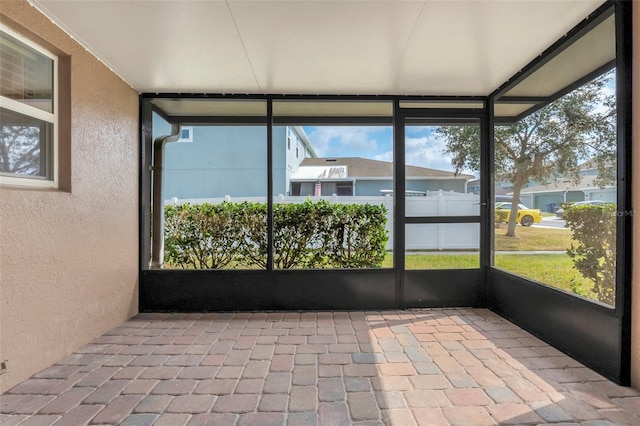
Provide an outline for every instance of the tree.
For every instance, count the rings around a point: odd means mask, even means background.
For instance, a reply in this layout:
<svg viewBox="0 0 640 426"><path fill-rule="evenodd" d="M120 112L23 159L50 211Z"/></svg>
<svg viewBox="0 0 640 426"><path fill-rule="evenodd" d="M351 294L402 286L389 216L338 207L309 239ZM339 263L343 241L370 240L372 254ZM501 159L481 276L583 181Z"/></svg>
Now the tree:
<svg viewBox="0 0 640 426"><path fill-rule="evenodd" d="M494 131L495 147L495 180L513 183L513 201L506 236L516 237L517 204L523 187L530 181L547 182L559 176L570 177L575 183L579 181L579 165L586 160L593 160L600 171L599 184L603 185L615 177L615 170L616 138L615 95L606 95L605 87L615 74L612 70L514 123L495 127ZM479 170L480 158L479 129L473 126L440 127L436 134L446 142L444 153L451 155L457 173L465 169Z"/></svg>
<svg viewBox="0 0 640 426"><path fill-rule="evenodd" d="M3 125L0 128L0 172L24 175L41 175L41 148L40 139L41 129L35 126L11 125Z"/></svg>

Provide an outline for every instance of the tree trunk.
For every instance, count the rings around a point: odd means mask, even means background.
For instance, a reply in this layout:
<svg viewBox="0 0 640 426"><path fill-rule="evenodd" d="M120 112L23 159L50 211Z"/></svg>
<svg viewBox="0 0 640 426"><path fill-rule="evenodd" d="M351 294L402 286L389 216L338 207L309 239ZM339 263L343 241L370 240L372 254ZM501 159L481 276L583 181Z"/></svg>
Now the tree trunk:
<svg viewBox="0 0 640 426"><path fill-rule="evenodd" d="M516 237L516 229L517 221L516 223L518 207L521 191L523 184L515 181L513 189L512 204L511 211L509 217L508 226L506 236L511 237Z"/></svg>

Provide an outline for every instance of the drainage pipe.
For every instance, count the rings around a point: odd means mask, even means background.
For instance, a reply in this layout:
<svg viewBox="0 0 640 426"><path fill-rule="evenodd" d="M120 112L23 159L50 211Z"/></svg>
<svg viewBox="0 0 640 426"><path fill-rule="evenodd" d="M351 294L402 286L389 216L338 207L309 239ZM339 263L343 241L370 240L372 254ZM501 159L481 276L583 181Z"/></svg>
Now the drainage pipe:
<svg viewBox="0 0 640 426"><path fill-rule="evenodd" d="M164 232L164 211L163 188L163 178L164 148L166 143L178 141L182 127L178 124L171 124L171 135L161 136L155 139L153 145L153 165L151 166L152 174L152 185L153 189L152 196L152 255L150 268L155 269L161 269L163 264L164 252L164 246L163 242Z"/></svg>

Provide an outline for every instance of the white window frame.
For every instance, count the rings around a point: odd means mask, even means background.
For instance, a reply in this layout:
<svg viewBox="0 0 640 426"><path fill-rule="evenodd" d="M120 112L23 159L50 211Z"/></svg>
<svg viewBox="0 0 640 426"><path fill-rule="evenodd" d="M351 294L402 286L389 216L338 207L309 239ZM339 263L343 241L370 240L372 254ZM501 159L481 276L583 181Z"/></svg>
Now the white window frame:
<svg viewBox="0 0 640 426"><path fill-rule="evenodd" d="M188 143L193 142L193 126L182 126L180 129L180 133L181 135L183 131L188 131L188 137L184 138L180 137L177 141L177 142L182 143Z"/></svg>
<svg viewBox="0 0 640 426"><path fill-rule="evenodd" d="M47 147L47 155L51 155L51 176L46 177L22 175L0 175L0 185L45 188L58 188L58 106L58 57L46 49L4 25L0 24L0 30L35 50L39 53L51 59L53 63L53 80L52 113L47 112L37 108L0 95L0 106L8 110L40 120L53 124L51 147Z"/></svg>

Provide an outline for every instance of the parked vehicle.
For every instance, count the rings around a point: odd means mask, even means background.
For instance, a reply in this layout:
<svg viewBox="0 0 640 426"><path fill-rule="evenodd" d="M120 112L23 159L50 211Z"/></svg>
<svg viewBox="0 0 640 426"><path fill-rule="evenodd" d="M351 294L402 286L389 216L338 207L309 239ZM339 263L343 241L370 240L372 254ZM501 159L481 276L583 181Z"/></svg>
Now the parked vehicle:
<svg viewBox="0 0 640 426"><path fill-rule="evenodd" d="M494 197L494 201L497 203L500 202L509 202L509 203L513 202L513 200L512 196L508 195L495 195ZM522 204L522 200L520 199L519 198L518 203Z"/></svg>
<svg viewBox="0 0 640 426"><path fill-rule="evenodd" d="M598 200L592 200L590 201L581 201L571 204L571 206L588 205L599 205L608 204L604 201ZM556 211L556 217L562 219L564 218L564 208L561 208Z"/></svg>
<svg viewBox="0 0 640 426"><path fill-rule="evenodd" d="M539 223L542 221L542 217L541 213L539 209L530 209L522 204L518 204L518 206L516 222L521 224L522 226L529 227L535 223ZM512 203L508 202L498 202L495 207L497 211L498 210L506 211L507 213L505 221L508 222L512 206Z"/></svg>

